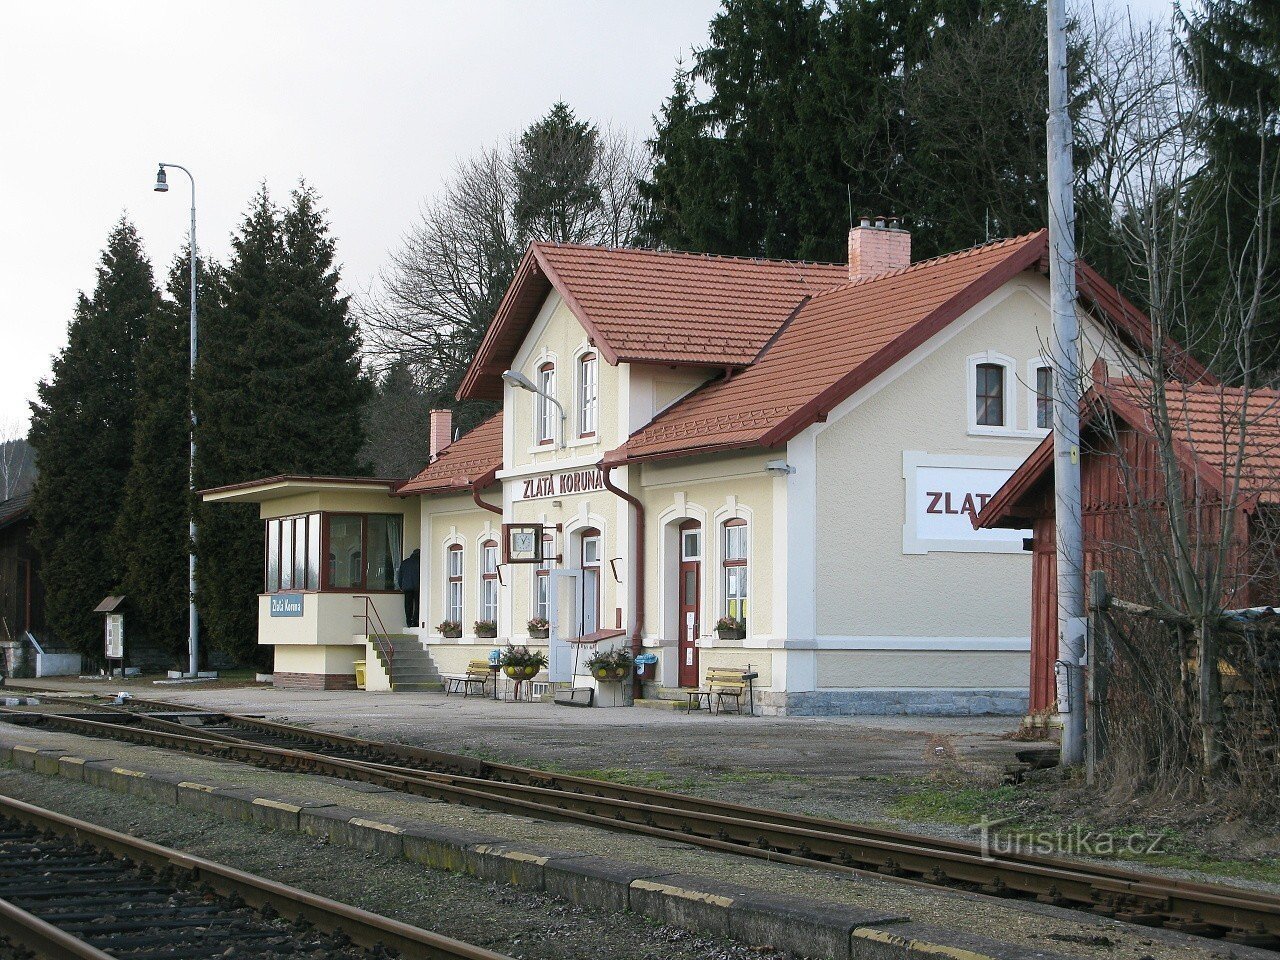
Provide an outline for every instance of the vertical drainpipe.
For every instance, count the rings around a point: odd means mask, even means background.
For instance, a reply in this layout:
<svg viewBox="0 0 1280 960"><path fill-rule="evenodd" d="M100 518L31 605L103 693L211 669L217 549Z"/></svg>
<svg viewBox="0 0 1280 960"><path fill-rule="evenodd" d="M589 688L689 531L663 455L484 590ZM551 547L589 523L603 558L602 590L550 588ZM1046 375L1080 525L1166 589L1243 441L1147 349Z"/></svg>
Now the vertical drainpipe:
<svg viewBox="0 0 1280 960"><path fill-rule="evenodd" d="M635 594L634 603L635 614L631 639L631 648L633 657L644 651L642 640L644 623L645 591L645 513L643 504L638 498L616 486L611 480L611 470L617 465L607 465L602 461L599 466L604 487L631 505L634 511L636 532L633 553ZM633 670L633 696L638 697L643 693L637 670Z"/></svg>

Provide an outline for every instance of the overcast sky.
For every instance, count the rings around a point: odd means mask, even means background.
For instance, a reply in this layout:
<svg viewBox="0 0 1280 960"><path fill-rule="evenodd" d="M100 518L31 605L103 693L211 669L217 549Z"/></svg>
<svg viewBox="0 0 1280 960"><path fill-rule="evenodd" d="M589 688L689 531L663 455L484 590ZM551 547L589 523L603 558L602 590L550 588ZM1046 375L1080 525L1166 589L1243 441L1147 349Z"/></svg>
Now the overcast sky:
<svg viewBox="0 0 1280 960"><path fill-rule="evenodd" d="M583 117L615 123L645 137L670 84L677 58L703 42L717 0L364 0L220 0L216 2L68 2L7 5L0 51L0 420L27 420L29 403L64 339L77 291L91 289L97 258L111 225L125 212L140 230L160 278L186 234L188 182L174 170L168 195L151 192L157 160L182 164L196 173L200 251L224 260L230 234L260 181L282 196L302 175L320 191L330 212L348 293L362 291L458 159L523 127L563 98ZM1168 0L1131 0L1144 16L1168 10Z"/></svg>

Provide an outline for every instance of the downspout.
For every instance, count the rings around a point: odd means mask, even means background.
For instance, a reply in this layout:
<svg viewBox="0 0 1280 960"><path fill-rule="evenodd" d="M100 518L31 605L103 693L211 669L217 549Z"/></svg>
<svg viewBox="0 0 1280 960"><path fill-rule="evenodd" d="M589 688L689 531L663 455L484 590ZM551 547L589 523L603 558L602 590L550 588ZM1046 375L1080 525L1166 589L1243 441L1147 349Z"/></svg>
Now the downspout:
<svg viewBox="0 0 1280 960"><path fill-rule="evenodd" d="M611 480L611 471L615 465L607 465L602 462L599 467L605 488L631 505L634 510L636 532L633 552L635 593L634 602L635 613L631 641L633 658L643 651L643 635L645 600L645 513L643 504L638 498L616 486ZM643 691L637 672L633 670L633 697L639 698Z"/></svg>
<svg viewBox="0 0 1280 960"><path fill-rule="evenodd" d="M489 471L469 484L472 499L478 506L501 516L503 515L503 508L482 500L480 496L480 490L493 482L496 478L496 468Z"/></svg>

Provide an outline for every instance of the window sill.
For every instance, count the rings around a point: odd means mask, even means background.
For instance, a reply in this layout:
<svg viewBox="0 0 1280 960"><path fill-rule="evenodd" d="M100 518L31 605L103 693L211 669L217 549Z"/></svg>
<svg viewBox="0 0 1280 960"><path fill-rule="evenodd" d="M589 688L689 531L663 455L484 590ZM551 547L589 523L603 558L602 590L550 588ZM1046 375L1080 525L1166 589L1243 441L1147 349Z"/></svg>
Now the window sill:
<svg viewBox="0 0 1280 960"><path fill-rule="evenodd" d="M1041 440L1051 432L1045 429L1024 429L997 427L987 427L970 425L967 430L968 436L998 439L1030 439Z"/></svg>

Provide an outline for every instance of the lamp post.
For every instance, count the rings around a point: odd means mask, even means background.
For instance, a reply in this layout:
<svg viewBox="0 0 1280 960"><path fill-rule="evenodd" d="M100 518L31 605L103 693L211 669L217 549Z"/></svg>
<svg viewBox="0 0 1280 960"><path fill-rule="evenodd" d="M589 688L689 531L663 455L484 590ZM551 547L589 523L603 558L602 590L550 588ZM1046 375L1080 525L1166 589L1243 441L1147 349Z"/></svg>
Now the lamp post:
<svg viewBox="0 0 1280 960"><path fill-rule="evenodd" d="M531 392L555 405L559 412L560 420L560 426L558 442L557 446L562 450L565 446L565 436L567 415L563 407L555 397L537 387L534 383L521 373L513 370L506 370L502 375L503 381L509 385Z"/></svg>
<svg viewBox="0 0 1280 960"><path fill-rule="evenodd" d="M188 561L189 623L188 647L189 653L189 673L198 673L198 614L195 601L195 581L196 561L194 544L197 530L194 515L195 424L196 420L193 397L189 394L189 490L192 496L189 505L189 537L190 541ZM188 176L191 186L190 233L190 311L189 334L189 371L193 381L197 356L197 282L198 260L196 237L195 181L193 175L186 168L176 164L160 162L153 190L163 193L168 191L166 169L171 167L180 170Z"/></svg>

